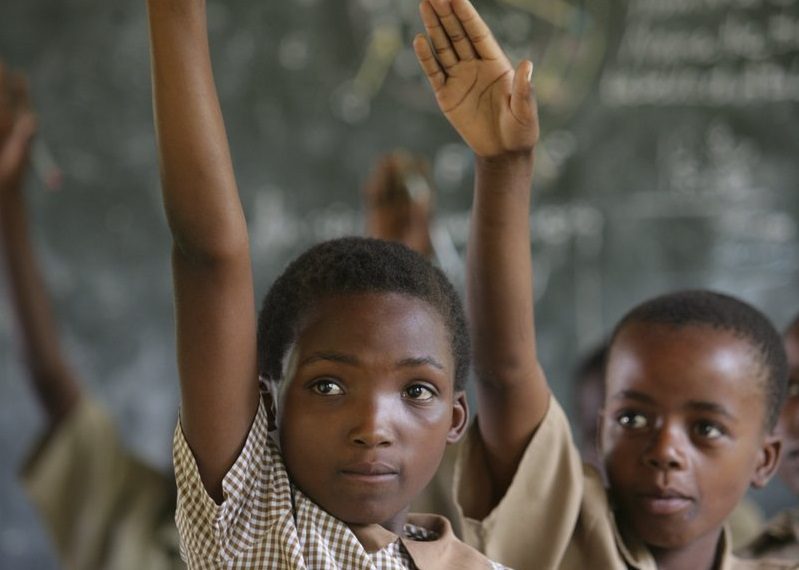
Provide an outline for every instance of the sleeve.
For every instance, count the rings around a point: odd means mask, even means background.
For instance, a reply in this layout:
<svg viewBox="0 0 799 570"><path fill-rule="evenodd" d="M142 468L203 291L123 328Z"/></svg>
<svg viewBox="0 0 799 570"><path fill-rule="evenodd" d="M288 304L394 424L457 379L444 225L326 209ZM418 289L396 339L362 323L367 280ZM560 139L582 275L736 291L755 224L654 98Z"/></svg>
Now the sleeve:
<svg viewBox="0 0 799 570"><path fill-rule="evenodd" d="M222 562L235 560L241 553L249 550L286 511L291 510L291 488L278 448L269 436L266 407L261 401L243 448L235 462L223 480L223 502L218 504L209 496L201 480L195 458L186 441L179 422L175 432L173 453L178 496L177 501L176 520L184 559Z"/></svg>
<svg viewBox="0 0 799 570"><path fill-rule="evenodd" d="M528 445L509 488L504 496L484 520L476 520L469 516L476 498L487 485L489 475L476 421L470 430L457 461L455 471L455 488L456 500L463 517L464 540L483 552L491 559L514 568L559 568L563 559L575 559L575 552L566 552L572 546L581 515L585 483L582 463L573 441L566 417L557 401L552 397L547 414ZM613 546L612 532L605 532L606 536Z"/></svg>
<svg viewBox="0 0 799 570"><path fill-rule="evenodd" d="M102 407L84 396L69 416L41 441L24 466L21 476L23 485L42 517L55 544L62 566L73 569L113 568L122 563L167 555L159 550L159 530L173 505L174 489L168 478L131 455L121 441L111 419Z"/></svg>

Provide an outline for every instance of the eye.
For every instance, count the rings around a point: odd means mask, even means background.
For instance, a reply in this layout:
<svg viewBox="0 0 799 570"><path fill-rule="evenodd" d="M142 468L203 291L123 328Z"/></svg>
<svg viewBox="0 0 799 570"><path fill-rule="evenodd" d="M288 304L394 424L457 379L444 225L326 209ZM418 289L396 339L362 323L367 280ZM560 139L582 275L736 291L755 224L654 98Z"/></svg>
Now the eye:
<svg viewBox="0 0 799 570"><path fill-rule="evenodd" d="M618 424L624 428L631 430L639 430L648 426L649 422L647 417L643 414L636 412L622 412L617 418Z"/></svg>
<svg viewBox="0 0 799 570"><path fill-rule="evenodd" d="M319 379L311 385L311 388L315 393L326 396L334 396L343 394L343 388L336 382L330 379Z"/></svg>
<svg viewBox="0 0 799 570"><path fill-rule="evenodd" d="M795 381L791 381L788 386L787 397L799 397L799 380Z"/></svg>
<svg viewBox="0 0 799 570"><path fill-rule="evenodd" d="M725 434L725 430L716 423L707 421L700 421L695 425L694 430L696 434L705 439L717 439L721 437Z"/></svg>
<svg viewBox="0 0 799 570"><path fill-rule="evenodd" d="M432 389L422 384L414 384L409 386L404 390L403 395L405 398L416 401L430 401L435 395Z"/></svg>

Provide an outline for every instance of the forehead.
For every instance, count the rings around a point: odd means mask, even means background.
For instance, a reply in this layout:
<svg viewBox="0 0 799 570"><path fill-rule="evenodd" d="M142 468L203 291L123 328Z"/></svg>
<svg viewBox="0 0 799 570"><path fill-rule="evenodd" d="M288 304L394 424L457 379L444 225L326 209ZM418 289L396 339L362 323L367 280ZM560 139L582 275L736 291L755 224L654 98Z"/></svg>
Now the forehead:
<svg viewBox="0 0 799 570"><path fill-rule="evenodd" d="M613 398L626 391L639 391L667 404L688 400L715 402L725 405L741 405L755 397L763 404L764 384L764 370L757 351L749 342L729 332L702 325L677 326L646 323L630 323L621 330L613 342L608 361L606 379L608 398Z"/></svg>
<svg viewBox="0 0 799 570"><path fill-rule="evenodd" d="M390 359L415 358L431 354L451 371L453 358L449 336L443 317L428 303L418 298L403 294L391 293L366 293L334 295L324 297L307 310L297 325L294 347L297 356L314 351L329 351L372 359L383 357Z"/></svg>

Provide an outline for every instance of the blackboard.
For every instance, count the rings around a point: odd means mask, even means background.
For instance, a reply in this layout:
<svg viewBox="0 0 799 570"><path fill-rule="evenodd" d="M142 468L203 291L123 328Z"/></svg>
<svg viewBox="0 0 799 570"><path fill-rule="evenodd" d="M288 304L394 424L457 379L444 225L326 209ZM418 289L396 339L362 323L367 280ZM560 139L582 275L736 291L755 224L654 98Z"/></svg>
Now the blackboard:
<svg viewBox="0 0 799 570"><path fill-rule="evenodd" d="M513 57L533 58L544 134L538 151L533 229L540 353L557 395L570 407L570 379L577 356L601 338L633 303L657 293L681 287L711 287L736 294L761 307L781 328L799 308L799 9L791 0L486 0L477 3ZM177 403L167 232L161 211L150 107L147 32L143 2L27 0L0 4L0 54L10 65L27 70L40 118L40 154L50 155L65 174L60 191L47 190L41 174L27 184L36 242L54 301L66 352L90 391L111 408L128 443L155 465L167 466ZM438 113L409 48L417 30L416 1L364 0L269 2L209 1L210 29L215 67L239 182L250 225L257 286L260 295L289 259L316 240L363 231L359 189L377 155L400 146L431 158L438 195L434 237L440 261L456 283L463 285L462 255L467 234L471 176L471 156ZM55 558L40 525L17 484L16 474L43 421L27 386L3 280L0 295L0 568L55 568ZM792 499L777 487L759 498L769 511Z"/></svg>

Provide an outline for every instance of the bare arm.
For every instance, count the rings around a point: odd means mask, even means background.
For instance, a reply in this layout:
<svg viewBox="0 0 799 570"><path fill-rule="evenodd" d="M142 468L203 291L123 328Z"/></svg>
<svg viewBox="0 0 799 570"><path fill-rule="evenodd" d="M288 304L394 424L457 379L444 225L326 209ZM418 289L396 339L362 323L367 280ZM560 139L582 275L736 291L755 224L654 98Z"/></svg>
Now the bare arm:
<svg viewBox="0 0 799 570"><path fill-rule="evenodd" d="M173 261L178 353L182 400L181 420L184 433L197 461L200 474L208 493L218 501L222 499L221 482L240 451L258 404L255 334L255 312L247 230L238 194L210 62L204 0L147 0L150 26L154 111L158 142L164 205L173 237Z"/></svg>
<svg viewBox="0 0 799 570"><path fill-rule="evenodd" d="M539 136L537 112L529 80L533 64L526 60L514 69L469 0L424 0L420 11L430 42L418 36L414 44L417 56L434 90L441 110L476 155L476 181L468 253L469 271L467 299L478 385L479 426L493 487L480 514L487 514L509 487L524 450L547 410L550 392L536 355L529 217L534 148Z"/></svg>
<svg viewBox="0 0 799 570"><path fill-rule="evenodd" d="M30 103L24 78L9 71L0 62L0 241L8 275L12 304L20 326L28 371L32 385L52 427L56 426L73 408L80 394L79 386L62 353L55 320L50 305L50 300L31 243L23 189L24 176L26 172L31 141L36 129L36 122Z"/></svg>

